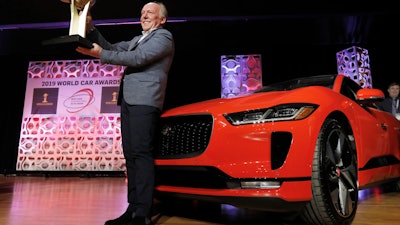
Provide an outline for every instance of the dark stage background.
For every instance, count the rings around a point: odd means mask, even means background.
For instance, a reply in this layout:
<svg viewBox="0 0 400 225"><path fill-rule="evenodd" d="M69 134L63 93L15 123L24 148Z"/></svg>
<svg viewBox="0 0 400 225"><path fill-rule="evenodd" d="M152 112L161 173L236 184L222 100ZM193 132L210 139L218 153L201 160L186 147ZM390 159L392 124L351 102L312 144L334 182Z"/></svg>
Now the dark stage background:
<svg viewBox="0 0 400 225"><path fill-rule="evenodd" d="M211 1L165 0L170 14L170 21L166 27L174 34L176 46L176 55L170 74L165 109L185 104L218 97L220 96L220 56L232 54L262 54L263 84L294 77L336 73L336 52L355 46L368 49L369 53L373 86L386 91L387 84L392 81L399 81L398 69L399 39L396 33L399 25L400 10L392 5L384 2L374 3L350 3L338 1L294 2L281 2L246 0L248 1ZM1 125L0 173L14 173L17 153L25 90L28 62L42 60L82 59L87 58L76 53L71 49L53 49L42 46L41 41L68 34L70 14L68 5L57 0L0 0L0 7L3 13L0 14L0 62L3 87L1 91L2 100ZM120 0L116 1L98 0L93 9L93 17L100 30L111 42L130 39L141 31L138 19L141 7L146 1Z"/></svg>

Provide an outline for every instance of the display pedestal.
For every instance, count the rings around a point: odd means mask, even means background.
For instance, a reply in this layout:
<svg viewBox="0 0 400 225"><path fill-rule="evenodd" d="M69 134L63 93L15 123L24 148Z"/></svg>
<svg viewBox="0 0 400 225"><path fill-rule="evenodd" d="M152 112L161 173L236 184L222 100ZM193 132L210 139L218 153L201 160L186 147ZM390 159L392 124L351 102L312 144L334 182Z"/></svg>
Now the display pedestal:
<svg viewBox="0 0 400 225"><path fill-rule="evenodd" d="M246 55L221 55L221 98L230 98L242 96L249 94L262 87L262 76L261 59L261 55L257 54L250 54Z"/></svg>
<svg viewBox="0 0 400 225"><path fill-rule="evenodd" d="M358 83L361 87L366 88L372 88L372 79L370 65L370 60L368 50L360 47L353 46L336 53L337 66L337 70L339 74L343 74Z"/></svg>

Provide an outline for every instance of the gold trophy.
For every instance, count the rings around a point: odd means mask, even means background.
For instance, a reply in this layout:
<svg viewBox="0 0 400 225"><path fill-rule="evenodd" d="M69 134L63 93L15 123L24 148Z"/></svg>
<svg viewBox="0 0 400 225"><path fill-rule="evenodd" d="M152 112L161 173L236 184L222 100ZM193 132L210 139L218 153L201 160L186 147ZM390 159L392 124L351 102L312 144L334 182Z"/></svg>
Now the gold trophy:
<svg viewBox="0 0 400 225"><path fill-rule="evenodd" d="M86 19L88 12L89 8L95 4L96 0L59 0L62 2L70 4L70 8L71 16L70 22L69 35L67 35L48 40L42 42L43 45L67 45L73 47L71 48L75 48L78 46L82 46L88 48L93 48L92 42L85 38L86 34Z"/></svg>

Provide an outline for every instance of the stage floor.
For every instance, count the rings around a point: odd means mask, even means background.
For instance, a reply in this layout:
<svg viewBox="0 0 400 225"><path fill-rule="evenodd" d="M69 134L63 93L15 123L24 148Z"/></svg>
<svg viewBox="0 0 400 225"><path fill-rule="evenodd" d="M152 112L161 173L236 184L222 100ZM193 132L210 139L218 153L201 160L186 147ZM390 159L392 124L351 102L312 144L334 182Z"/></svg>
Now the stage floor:
<svg viewBox="0 0 400 225"><path fill-rule="evenodd" d="M56 177L52 176L0 175L0 225L21 225L25 224L34 225L102 225L105 221L119 216L126 209L126 185L124 176L102 176L98 177L88 176ZM241 209L229 205L211 204L205 204L197 202L182 202L178 201L175 205L165 208L155 200L156 210L152 219L156 225L251 225L259 224L278 225L300 225L287 222L283 219L271 214L264 212ZM395 192L385 187L361 190L357 214L352 225L390 225L397 224L400 219L400 192Z"/></svg>

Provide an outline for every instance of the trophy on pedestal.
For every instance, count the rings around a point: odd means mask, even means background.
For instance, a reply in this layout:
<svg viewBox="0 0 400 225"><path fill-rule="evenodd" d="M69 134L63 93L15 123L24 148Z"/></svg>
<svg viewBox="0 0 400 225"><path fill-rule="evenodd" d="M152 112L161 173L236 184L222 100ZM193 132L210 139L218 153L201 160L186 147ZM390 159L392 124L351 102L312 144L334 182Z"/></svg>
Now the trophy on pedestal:
<svg viewBox="0 0 400 225"><path fill-rule="evenodd" d="M57 45L66 45L72 48L76 48L78 46L89 48L93 48L92 42L85 38L86 34L86 19L88 12L89 8L93 6L96 0L59 0L62 2L70 4L71 17L70 22L69 35L61 36L53 39L42 41L42 45L52 46Z"/></svg>

